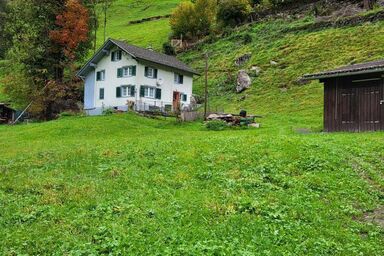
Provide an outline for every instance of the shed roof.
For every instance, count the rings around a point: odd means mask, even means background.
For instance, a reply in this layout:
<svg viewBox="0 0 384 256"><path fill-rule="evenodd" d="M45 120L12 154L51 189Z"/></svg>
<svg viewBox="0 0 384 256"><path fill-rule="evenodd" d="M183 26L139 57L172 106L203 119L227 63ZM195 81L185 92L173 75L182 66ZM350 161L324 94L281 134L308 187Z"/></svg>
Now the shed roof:
<svg viewBox="0 0 384 256"><path fill-rule="evenodd" d="M115 45L125 52L129 54L134 58L139 60L143 60L158 64L182 71L192 74L199 75L196 71L184 63L179 60L175 57L171 56L151 50L128 44L122 41L113 39L108 39L105 43L86 65L78 72L78 76L83 76L88 73L90 69L91 63L96 63L105 55L104 50L111 48L111 46Z"/></svg>
<svg viewBox="0 0 384 256"><path fill-rule="evenodd" d="M312 80L328 78L339 77L354 75L380 72L384 72L384 59L382 60L381 60L369 62L364 63L345 66L332 70L317 73L313 74L306 74L302 77L307 80Z"/></svg>
<svg viewBox="0 0 384 256"><path fill-rule="evenodd" d="M17 111L8 105L10 104L2 103L0 102L0 107L3 107L8 109L12 111Z"/></svg>

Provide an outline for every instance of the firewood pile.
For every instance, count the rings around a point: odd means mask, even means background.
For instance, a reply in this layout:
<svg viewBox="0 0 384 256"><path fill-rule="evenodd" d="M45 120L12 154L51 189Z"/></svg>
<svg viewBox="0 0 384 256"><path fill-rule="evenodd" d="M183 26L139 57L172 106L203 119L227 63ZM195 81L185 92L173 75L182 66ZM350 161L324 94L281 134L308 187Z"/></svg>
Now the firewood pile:
<svg viewBox="0 0 384 256"><path fill-rule="evenodd" d="M239 115L233 114L221 114L215 113L211 114L207 117L207 121L213 121L218 120L226 122L229 126L246 126L258 128L260 127L260 124L256 122L256 118L262 118L262 116L252 115L247 115L246 111L241 111Z"/></svg>

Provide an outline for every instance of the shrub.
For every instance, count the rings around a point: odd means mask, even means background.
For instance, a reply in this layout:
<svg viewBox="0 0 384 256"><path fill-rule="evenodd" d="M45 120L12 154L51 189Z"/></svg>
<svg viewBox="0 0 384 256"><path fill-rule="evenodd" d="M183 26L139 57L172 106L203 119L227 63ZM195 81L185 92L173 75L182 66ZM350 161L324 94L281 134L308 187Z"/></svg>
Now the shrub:
<svg viewBox="0 0 384 256"><path fill-rule="evenodd" d="M106 108L108 109L104 109L102 113L104 115L112 115L115 111L115 110L111 108Z"/></svg>
<svg viewBox="0 0 384 256"><path fill-rule="evenodd" d="M244 44L248 44L252 42L252 40L253 40L251 35L250 34L246 34L243 36L243 40Z"/></svg>
<svg viewBox="0 0 384 256"><path fill-rule="evenodd" d="M170 19L170 24L174 37L182 36L191 39L196 37L208 35L211 31L215 20L216 10L217 5L215 0L197 0L195 4L189 1L185 1L181 2L178 6L173 12Z"/></svg>
<svg viewBox="0 0 384 256"><path fill-rule="evenodd" d="M223 130L227 128L227 123L225 121L217 120L212 120L214 121L210 121L206 123L206 128L209 130L215 131L219 131Z"/></svg>
<svg viewBox="0 0 384 256"><path fill-rule="evenodd" d="M248 18L252 10L252 8L248 0L225 0L221 1L218 7L217 17L218 21L221 25L225 27L230 26L235 26L245 22Z"/></svg>
<svg viewBox="0 0 384 256"><path fill-rule="evenodd" d="M176 53L175 48L170 44L172 43L166 42L163 45L163 53L167 54L168 55L172 55L172 56L176 55Z"/></svg>

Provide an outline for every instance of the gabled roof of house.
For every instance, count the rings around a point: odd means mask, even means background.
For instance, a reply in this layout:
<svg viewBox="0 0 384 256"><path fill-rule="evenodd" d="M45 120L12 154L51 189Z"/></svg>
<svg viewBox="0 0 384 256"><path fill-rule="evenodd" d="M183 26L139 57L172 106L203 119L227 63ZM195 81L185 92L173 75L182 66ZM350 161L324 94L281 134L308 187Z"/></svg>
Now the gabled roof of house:
<svg viewBox="0 0 384 256"><path fill-rule="evenodd" d="M82 77L89 72L92 65L97 63L102 58L105 56L104 50L109 49L114 45L115 45L128 54L129 54L134 58L138 60L142 60L150 62L168 67L188 73L192 74L199 75L196 71L184 63L179 60L175 57L171 56L151 50L139 47L125 43L125 42L113 39L108 39L104 44L98 51L77 74L78 76Z"/></svg>
<svg viewBox="0 0 384 256"><path fill-rule="evenodd" d="M380 72L384 72L384 59L382 60L381 60L369 62L364 63L345 66L332 70L317 73L313 74L307 74L303 76L304 79L309 80L314 80L327 78L340 77L352 75L364 74Z"/></svg>

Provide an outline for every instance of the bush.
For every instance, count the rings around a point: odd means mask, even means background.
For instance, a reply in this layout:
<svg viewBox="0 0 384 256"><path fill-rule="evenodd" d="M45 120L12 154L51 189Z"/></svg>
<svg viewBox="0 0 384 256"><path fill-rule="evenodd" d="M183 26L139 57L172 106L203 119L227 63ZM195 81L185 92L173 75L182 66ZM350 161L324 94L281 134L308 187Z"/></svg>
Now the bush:
<svg viewBox="0 0 384 256"><path fill-rule="evenodd" d="M112 115L115 111L115 110L111 108L106 108L108 109L104 109L102 113L104 115Z"/></svg>
<svg viewBox="0 0 384 256"><path fill-rule="evenodd" d="M195 4L189 1L185 1L181 2L178 6L173 12L170 19L170 25L174 36L177 37L182 36L186 38L192 39L196 37L208 35L210 33L214 23L216 14L216 7L217 5L215 0L197 0Z"/></svg>
<svg viewBox="0 0 384 256"><path fill-rule="evenodd" d="M243 23L247 20L249 16L252 11L252 8L248 0L225 0L221 1L218 7L217 18L220 25L225 27L230 26L236 26Z"/></svg>
<svg viewBox="0 0 384 256"><path fill-rule="evenodd" d="M220 131L226 129L228 127L226 122L225 121L217 120L212 120L214 121L210 121L206 123L206 128L209 130L216 131Z"/></svg>
<svg viewBox="0 0 384 256"><path fill-rule="evenodd" d="M250 34L246 34L243 36L243 40L244 44L248 44L252 42L253 40L251 35Z"/></svg>
<svg viewBox="0 0 384 256"><path fill-rule="evenodd" d="M165 54L173 56L177 54L176 53L175 48L170 44L172 43L166 42L163 45L163 53L165 53Z"/></svg>

